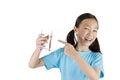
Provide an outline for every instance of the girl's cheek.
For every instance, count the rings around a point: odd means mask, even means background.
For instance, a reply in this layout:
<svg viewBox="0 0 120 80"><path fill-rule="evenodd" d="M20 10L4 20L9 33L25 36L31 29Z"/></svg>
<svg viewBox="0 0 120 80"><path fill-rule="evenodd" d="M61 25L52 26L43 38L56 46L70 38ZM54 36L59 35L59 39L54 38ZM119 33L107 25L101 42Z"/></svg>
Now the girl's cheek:
<svg viewBox="0 0 120 80"><path fill-rule="evenodd" d="M83 31L82 31L81 32L80 31L78 35L80 36L78 37L84 37L87 33Z"/></svg>
<svg viewBox="0 0 120 80"><path fill-rule="evenodd" d="M94 38L98 37L97 36L97 34L94 34Z"/></svg>

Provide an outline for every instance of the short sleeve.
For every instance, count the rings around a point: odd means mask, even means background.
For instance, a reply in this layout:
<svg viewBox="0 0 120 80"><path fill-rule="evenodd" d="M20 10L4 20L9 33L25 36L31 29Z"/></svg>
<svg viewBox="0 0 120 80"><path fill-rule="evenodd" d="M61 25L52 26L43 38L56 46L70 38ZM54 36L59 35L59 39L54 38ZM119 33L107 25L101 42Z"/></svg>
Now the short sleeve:
<svg viewBox="0 0 120 80"><path fill-rule="evenodd" d="M103 61L103 58L101 53L95 53L94 59L92 64L93 68L95 68L100 69L101 73L100 74L100 78L103 78L104 76Z"/></svg>
<svg viewBox="0 0 120 80"><path fill-rule="evenodd" d="M59 68L60 61L62 50L60 49L62 48L58 49L55 51L54 51L47 55L43 57L42 58L42 59L44 62L46 69L48 70L52 68Z"/></svg>

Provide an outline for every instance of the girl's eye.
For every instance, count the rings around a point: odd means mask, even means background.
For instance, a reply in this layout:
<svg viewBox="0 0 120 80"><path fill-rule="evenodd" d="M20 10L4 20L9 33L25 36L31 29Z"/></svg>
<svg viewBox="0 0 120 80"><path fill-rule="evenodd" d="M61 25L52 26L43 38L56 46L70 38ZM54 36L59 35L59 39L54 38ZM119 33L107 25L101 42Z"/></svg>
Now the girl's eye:
<svg viewBox="0 0 120 80"><path fill-rule="evenodd" d="M93 30L93 32L97 32L97 30Z"/></svg>
<svg viewBox="0 0 120 80"><path fill-rule="evenodd" d="M89 28L87 27L83 28L86 30L89 30Z"/></svg>

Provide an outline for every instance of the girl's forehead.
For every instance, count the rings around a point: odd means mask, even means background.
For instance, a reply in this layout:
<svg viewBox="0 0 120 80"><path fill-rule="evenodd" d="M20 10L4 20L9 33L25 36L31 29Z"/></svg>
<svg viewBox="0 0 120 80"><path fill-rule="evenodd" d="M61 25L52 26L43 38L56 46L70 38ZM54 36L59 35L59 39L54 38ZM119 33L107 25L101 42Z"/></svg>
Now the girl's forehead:
<svg viewBox="0 0 120 80"><path fill-rule="evenodd" d="M92 18L93 19L85 19L80 23L95 23L96 25L97 21L96 20Z"/></svg>
<svg viewBox="0 0 120 80"><path fill-rule="evenodd" d="M94 26L92 27L97 27L98 29L98 22L94 19L86 19L82 21L80 25L86 25L91 27Z"/></svg>

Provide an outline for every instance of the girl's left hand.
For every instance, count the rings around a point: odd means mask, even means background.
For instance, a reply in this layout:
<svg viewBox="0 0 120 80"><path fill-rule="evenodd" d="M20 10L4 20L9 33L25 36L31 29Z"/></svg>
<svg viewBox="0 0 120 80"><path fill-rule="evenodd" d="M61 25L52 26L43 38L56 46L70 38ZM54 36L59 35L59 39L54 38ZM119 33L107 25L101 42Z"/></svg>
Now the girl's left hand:
<svg viewBox="0 0 120 80"><path fill-rule="evenodd" d="M65 44L64 49L64 53L69 56L73 58L77 52L76 51L75 49L71 44L61 40L58 40L59 42Z"/></svg>

